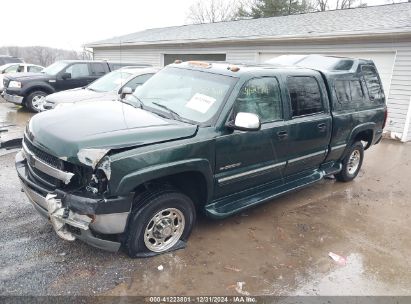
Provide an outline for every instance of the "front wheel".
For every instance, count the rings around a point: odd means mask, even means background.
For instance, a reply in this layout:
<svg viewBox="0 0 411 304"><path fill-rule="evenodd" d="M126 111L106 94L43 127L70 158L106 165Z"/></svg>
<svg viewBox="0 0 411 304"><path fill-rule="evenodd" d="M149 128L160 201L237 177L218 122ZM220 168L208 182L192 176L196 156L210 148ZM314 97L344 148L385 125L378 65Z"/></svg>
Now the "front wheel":
<svg viewBox="0 0 411 304"><path fill-rule="evenodd" d="M134 210L131 215L128 231L126 247L128 253L130 257L135 257L142 254L148 256L169 251L175 248L180 240L185 242L188 238L194 225L196 216L194 205L190 198L179 192L172 189L167 191L158 191L140 196L136 198Z"/></svg>
<svg viewBox="0 0 411 304"><path fill-rule="evenodd" d="M361 168L364 156L364 148L361 142L359 141L353 144L350 148L346 156L343 160L342 165L342 170L337 174L335 176L338 181L347 182L353 180L358 174Z"/></svg>
<svg viewBox="0 0 411 304"><path fill-rule="evenodd" d="M28 109L34 112L41 112L45 96L48 94L43 91L35 91L33 92L27 96L26 103Z"/></svg>

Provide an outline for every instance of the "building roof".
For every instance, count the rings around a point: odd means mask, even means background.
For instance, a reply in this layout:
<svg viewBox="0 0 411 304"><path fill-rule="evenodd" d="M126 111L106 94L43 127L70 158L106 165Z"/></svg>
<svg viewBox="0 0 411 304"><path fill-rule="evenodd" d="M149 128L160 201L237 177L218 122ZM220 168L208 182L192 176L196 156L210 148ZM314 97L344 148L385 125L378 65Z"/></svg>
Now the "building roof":
<svg viewBox="0 0 411 304"><path fill-rule="evenodd" d="M337 37L359 35L358 36L397 33L411 33L411 3L400 3L387 5L309 13L285 16L242 20L202 24L197 24L150 29L126 35L90 43L85 46L90 47L98 47L123 44L136 45L171 44L178 43L212 42L257 40L268 40L272 39L281 40L304 38Z"/></svg>

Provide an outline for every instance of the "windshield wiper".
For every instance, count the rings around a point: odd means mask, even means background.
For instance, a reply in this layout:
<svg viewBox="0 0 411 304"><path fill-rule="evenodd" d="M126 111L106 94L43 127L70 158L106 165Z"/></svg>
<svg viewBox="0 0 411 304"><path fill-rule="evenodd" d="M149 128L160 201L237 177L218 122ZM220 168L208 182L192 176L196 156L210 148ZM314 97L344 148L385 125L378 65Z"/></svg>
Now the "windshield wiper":
<svg viewBox="0 0 411 304"><path fill-rule="evenodd" d="M125 98L123 99L119 97L118 96L117 100L126 104L128 104L136 108L139 107L139 108L143 109L144 105L144 103L137 97L131 94L132 95L128 95L131 96L136 99L139 103L138 107L134 102L129 101L126 99Z"/></svg>
<svg viewBox="0 0 411 304"><path fill-rule="evenodd" d="M130 96L132 96L136 99L138 100L139 104L141 109L143 109L145 105L144 105L143 101L139 98L133 95Z"/></svg>
<svg viewBox="0 0 411 304"><path fill-rule="evenodd" d="M117 100L121 102L132 106L136 108L136 105L131 102L124 99L118 98Z"/></svg>
<svg viewBox="0 0 411 304"><path fill-rule="evenodd" d="M142 100L133 94L129 94L131 95L127 95L133 97L135 99L139 102L139 106L142 110L143 109L145 105Z"/></svg>
<svg viewBox="0 0 411 304"><path fill-rule="evenodd" d="M151 103L157 106L167 110L173 117L175 119L180 120L178 121L183 121L183 120L179 114L173 110L166 106L162 104L155 102L153 102Z"/></svg>

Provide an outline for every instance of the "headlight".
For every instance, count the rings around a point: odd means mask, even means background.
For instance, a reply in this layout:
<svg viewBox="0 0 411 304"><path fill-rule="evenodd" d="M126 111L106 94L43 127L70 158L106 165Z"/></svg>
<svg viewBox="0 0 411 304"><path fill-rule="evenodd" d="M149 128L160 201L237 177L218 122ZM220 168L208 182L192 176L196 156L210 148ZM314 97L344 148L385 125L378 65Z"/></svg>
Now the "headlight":
<svg viewBox="0 0 411 304"><path fill-rule="evenodd" d="M17 81L10 81L9 86L7 87L12 88L21 88L21 82Z"/></svg>

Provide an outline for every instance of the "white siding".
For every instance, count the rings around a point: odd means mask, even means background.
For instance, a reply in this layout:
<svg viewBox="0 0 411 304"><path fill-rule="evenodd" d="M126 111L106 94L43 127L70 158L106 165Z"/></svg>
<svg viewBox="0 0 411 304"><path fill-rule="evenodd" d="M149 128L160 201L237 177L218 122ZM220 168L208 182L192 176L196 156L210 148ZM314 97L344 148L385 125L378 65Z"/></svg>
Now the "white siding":
<svg viewBox="0 0 411 304"><path fill-rule="evenodd" d="M159 66L161 57L157 50L151 50L147 49L143 50L139 49L138 50L131 48L121 48L109 49L108 48L96 49L94 52L94 60L108 60L112 61L125 62L150 64L154 66Z"/></svg>
<svg viewBox="0 0 411 304"><path fill-rule="evenodd" d="M401 136L404 130L407 111L411 96L411 41L399 41L394 37L388 41L373 42L364 40L360 43L345 40L324 43L314 42L263 43L255 44L241 42L235 45L222 44L210 46L202 44L203 45L160 46L140 47L122 46L121 51L119 47L105 48L94 48L94 59L102 59L127 61L151 64L155 66L163 66L163 53L184 53L188 54L197 53L225 53L227 61L240 63L257 63L261 53L269 53L275 55L294 53L310 53L355 55L360 54L371 54L383 62L382 74L384 72L384 84L389 112L386 130L397 134ZM397 54L390 57L379 58L383 54ZM411 140L411 126L408 132L408 140ZM390 66L392 66L392 76L389 81Z"/></svg>
<svg viewBox="0 0 411 304"><path fill-rule="evenodd" d="M404 131L407 112L410 105L411 95L411 44L407 45L409 46L399 47L397 53L393 70L393 75L391 80L391 84L388 101L389 115L388 124L387 128L391 131L402 135ZM408 136L405 136L406 140L411 140L411 128L409 125L408 130ZM411 124L410 120L407 124Z"/></svg>

